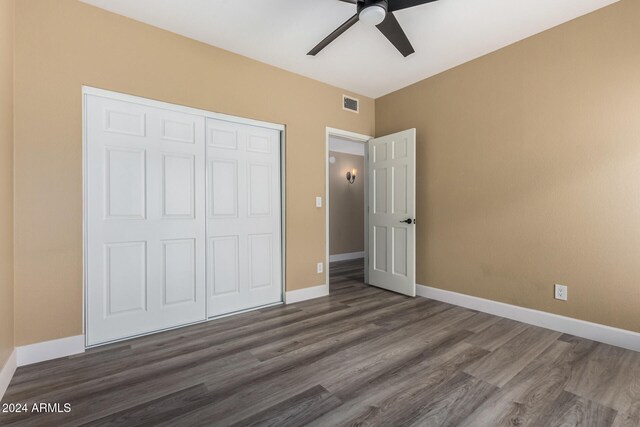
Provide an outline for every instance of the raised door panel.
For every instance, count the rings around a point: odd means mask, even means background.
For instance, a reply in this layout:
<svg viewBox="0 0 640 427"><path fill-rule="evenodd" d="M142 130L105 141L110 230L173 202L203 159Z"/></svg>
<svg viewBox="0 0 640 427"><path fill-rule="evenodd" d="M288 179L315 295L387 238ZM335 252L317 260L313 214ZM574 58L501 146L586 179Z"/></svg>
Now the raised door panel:
<svg viewBox="0 0 640 427"><path fill-rule="evenodd" d="M162 242L162 261L163 305L167 306L169 305L196 302L196 239L176 239L174 240L166 240Z"/></svg>
<svg viewBox="0 0 640 427"><path fill-rule="evenodd" d="M383 142L377 142L373 141L373 154L372 158L374 163L380 163L386 161L388 157L388 153L387 144Z"/></svg>
<svg viewBox="0 0 640 427"><path fill-rule="evenodd" d="M208 275L210 283L211 294L213 297L222 295L239 293L239 265L240 261L239 246L239 236L223 236L209 239L209 263L210 267Z"/></svg>
<svg viewBox="0 0 640 427"><path fill-rule="evenodd" d="M162 188L163 202L163 211L162 213L164 218L194 218L195 200L195 157L191 155L167 154L163 154L163 184Z"/></svg>
<svg viewBox="0 0 640 427"><path fill-rule="evenodd" d="M190 120L162 119L162 134L161 139L183 143L195 144L196 133L196 127L194 121Z"/></svg>
<svg viewBox="0 0 640 427"><path fill-rule="evenodd" d="M400 138L399 140L395 140L392 142L393 158L394 160L403 159L407 157L408 153L408 142L407 138Z"/></svg>
<svg viewBox="0 0 640 427"><path fill-rule="evenodd" d="M115 243L105 245L104 270L106 274L104 282L106 298L105 317L109 317L137 311L146 311L147 307L147 249L146 242L129 242L125 243Z"/></svg>
<svg viewBox="0 0 640 427"><path fill-rule="evenodd" d="M408 242L407 237L407 227L393 227L392 231L393 235L393 274L406 277L408 272L407 253Z"/></svg>
<svg viewBox="0 0 640 427"><path fill-rule="evenodd" d="M208 146L216 148L221 148L231 150L238 150L238 131L231 129L212 127L208 127Z"/></svg>
<svg viewBox="0 0 640 427"><path fill-rule="evenodd" d="M104 156L105 162L104 196L105 200L105 219L144 219L146 215L146 154L144 149L130 149L115 147L106 147Z"/></svg>
<svg viewBox="0 0 640 427"><path fill-rule="evenodd" d="M273 143L271 138L267 135L260 134L252 132L248 134L247 152L263 153L268 154L272 153L273 147Z"/></svg>
<svg viewBox="0 0 640 427"><path fill-rule="evenodd" d="M238 216L238 160L230 159L231 160L215 158L209 160L209 174L210 178L209 187L209 217L227 218L232 217L234 218Z"/></svg>
<svg viewBox="0 0 640 427"><path fill-rule="evenodd" d="M407 165L401 165L392 168L393 174L393 208L392 212L398 214L408 214L408 201L407 194L408 186Z"/></svg>
<svg viewBox="0 0 640 427"><path fill-rule="evenodd" d="M387 227L381 226L374 226L374 246L373 244L374 252L374 257L373 255L374 263L373 268L378 271L385 272L388 270L387 263L388 254L387 251Z"/></svg>
<svg viewBox="0 0 640 427"><path fill-rule="evenodd" d="M272 173L270 164L256 163L248 163L248 216L252 217L263 216L270 216L272 211Z"/></svg>
<svg viewBox="0 0 640 427"><path fill-rule="evenodd" d="M122 105L121 108L108 108L104 109L104 131L109 132L127 135L144 137L146 134L146 114L139 112L127 111L127 106Z"/></svg>
<svg viewBox="0 0 640 427"><path fill-rule="evenodd" d="M271 234L262 234L258 235L248 235L249 247L249 268L250 288L257 289L255 288L271 287L273 278L272 272L273 260L273 238Z"/></svg>
<svg viewBox="0 0 640 427"><path fill-rule="evenodd" d="M373 195L374 195L373 199L374 213L387 213L387 168L375 168L373 171Z"/></svg>

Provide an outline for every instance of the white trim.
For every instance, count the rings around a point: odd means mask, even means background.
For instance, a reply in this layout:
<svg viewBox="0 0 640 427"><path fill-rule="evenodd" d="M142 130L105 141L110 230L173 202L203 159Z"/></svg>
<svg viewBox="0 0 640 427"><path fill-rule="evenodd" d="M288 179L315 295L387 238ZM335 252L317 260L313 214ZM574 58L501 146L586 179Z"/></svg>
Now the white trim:
<svg viewBox="0 0 640 427"><path fill-rule="evenodd" d="M280 167L281 175L280 180L281 212L281 271L281 303L285 303L286 285L286 190L285 186L286 182L286 131L283 129L280 134Z"/></svg>
<svg viewBox="0 0 640 427"><path fill-rule="evenodd" d="M346 253L330 255L329 258L329 262L343 261L348 260L364 258L365 254L364 250L359 252Z"/></svg>
<svg viewBox="0 0 640 427"><path fill-rule="evenodd" d="M327 135L335 135L333 136L348 138L353 140L356 142L360 141L361 142L367 142L374 137L366 135L353 132L339 129L330 127L326 127L326 131Z"/></svg>
<svg viewBox="0 0 640 427"><path fill-rule="evenodd" d="M87 135L87 94L85 91L92 88L82 86L82 206L83 210L82 227L83 238L82 255L82 278L83 282L82 291L82 332L86 337L88 328L87 321L86 308L88 304L87 294L88 278L88 258L87 254L88 240L88 196L87 173L88 164Z"/></svg>
<svg viewBox="0 0 640 427"><path fill-rule="evenodd" d="M7 389L12 379L17 367L17 352L14 348L9 357L0 371L0 401L2 400Z"/></svg>
<svg viewBox="0 0 640 427"><path fill-rule="evenodd" d="M330 169L329 159L330 137L333 136L351 139L352 141L367 144L373 137L348 131L338 129L329 127L326 127L325 142L325 225L325 282L328 294L329 272L328 264L330 261L330 255L329 251L330 241L330 222L329 199L329 167ZM365 195L364 199L365 209L365 283L368 282L367 254L368 248L368 232L367 234L368 222L367 208L368 202L367 175L367 158L365 155L365 165L362 177L365 183ZM367 152L365 146L365 153Z"/></svg>
<svg viewBox="0 0 640 427"><path fill-rule="evenodd" d="M286 292L285 300L287 304L295 303L316 298L327 296L329 295L329 288L328 284L325 284L317 286Z"/></svg>
<svg viewBox="0 0 640 427"><path fill-rule="evenodd" d="M417 285L417 295L423 297L440 301L498 316L572 335L640 352L640 333L630 331L536 310L494 301L481 298L421 285Z"/></svg>
<svg viewBox="0 0 640 427"><path fill-rule="evenodd" d="M370 171L369 167L370 163L369 154L369 150L372 138L365 143L364 169L362 175L364 186L364 228L363 232L364 236L364 280L365 284L369 284L369 208L369 175Z"/></svg>
<svg viewBox="0 0 640 427"><path fill-rule="evenodd" d="M82 93L88 95L92 95L125 102L134 102L137 104L163 109L167 109L171 111L203 116L210 118L237 123L277 130L284 131L286 127L282 124L277 124L246 118L238 117L230 115L174 104L123 93L106 90L88 86L82 86Z"/></svg>
<svg viewBox="0 0 640 427"><path fill-rule="evenodd" d="M17 358L17 366L22 366L81 353L85 351L85 335L77 335L68 337L22 346L16 348Z"/></svg>

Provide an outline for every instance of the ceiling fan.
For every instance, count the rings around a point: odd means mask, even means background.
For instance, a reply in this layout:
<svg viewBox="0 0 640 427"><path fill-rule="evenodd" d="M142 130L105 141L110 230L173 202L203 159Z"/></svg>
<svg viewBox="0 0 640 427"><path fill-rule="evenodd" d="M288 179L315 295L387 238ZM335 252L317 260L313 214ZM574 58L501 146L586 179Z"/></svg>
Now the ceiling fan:
<svg viewBox="0 0 640 427"><path fill-rule="evenodd" d="M307 55L315 56L337 38L352 26L359 21L369 25L375 25L380 31L396 48L405 58L415 52L411 44L399 23L392 12L436 1L438 0L339 0L356 5L356 14L340 26L311 50Z"/></svg>

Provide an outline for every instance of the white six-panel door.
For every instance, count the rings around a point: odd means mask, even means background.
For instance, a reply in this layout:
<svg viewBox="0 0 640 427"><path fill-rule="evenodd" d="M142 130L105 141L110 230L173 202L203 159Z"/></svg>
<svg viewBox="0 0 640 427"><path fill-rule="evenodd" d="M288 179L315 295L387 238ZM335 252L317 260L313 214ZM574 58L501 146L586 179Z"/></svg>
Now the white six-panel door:
<svg viewBox="0 0 640 427"><path fill-rule="evenodd" d="M225 314L282 301L281 271L280 132L276 130L237 124L219 120L207 119L206 127L207 155L207 246L207 275L208 313L210 317Z"/></svg>
<svg viewBox="0 0 640 427"><path fill-rule="evenodd" d="M415 259L415 172L416 168L415 155L416 131L412 129L405 131L374 139L369 142L368 170L369 188L368 239L368 266L369 284L410 296L416 296Z"/></svg>
<svg viewBox="0 0 640 427"><path fill-rule="evenodd" d="M205 163L204 118L95 96L86 96L87 200L87 344L93 345L205 319Z"/></svg>
<svg viewBox="0 0 640 427"><path fill-rule="evenodd" d="M90 346L196 322L212 317L282 301L280 131L263 127L218 120L168 104L139 102L134 97L120 96L112 98L109 93L103 95L85 95L85 195L86 337Z"/></svg>

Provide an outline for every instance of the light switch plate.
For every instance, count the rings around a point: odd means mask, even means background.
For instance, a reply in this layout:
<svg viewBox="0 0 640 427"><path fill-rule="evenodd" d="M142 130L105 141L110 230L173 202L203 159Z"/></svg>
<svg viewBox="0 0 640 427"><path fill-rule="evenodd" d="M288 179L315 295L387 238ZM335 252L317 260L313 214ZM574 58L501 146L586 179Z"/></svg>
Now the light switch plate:
<svg viewBox="0 0 640 427"><path fill-rule="evenodd" d="M318 196L317 195L315 202L315 204L317 208L321 208L322 206L322 197Z"/></svg>

